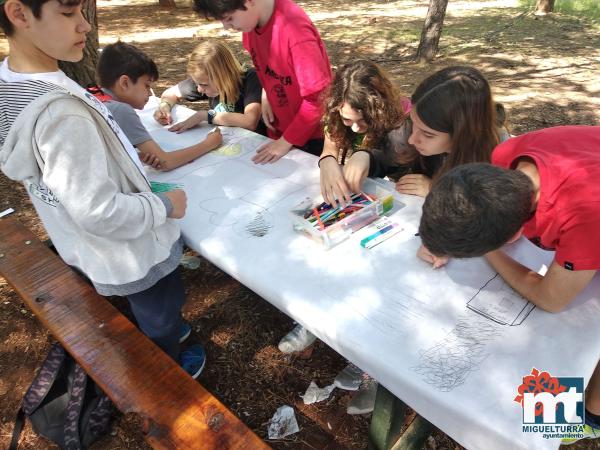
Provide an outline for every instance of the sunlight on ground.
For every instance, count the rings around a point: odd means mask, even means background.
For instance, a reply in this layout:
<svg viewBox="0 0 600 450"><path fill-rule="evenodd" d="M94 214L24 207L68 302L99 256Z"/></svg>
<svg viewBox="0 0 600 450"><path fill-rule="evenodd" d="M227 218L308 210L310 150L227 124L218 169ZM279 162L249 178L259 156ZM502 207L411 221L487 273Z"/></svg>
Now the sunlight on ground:
<svg viewBox="0 0 600 450"><path fill-rule="evenodd" d="M586 24L579 19L557 14L543 21L534 21L517 0L501 0L477 1L459 0L449 2L440 45L440 55L434 65L424 66L422 72L410 61L416 50L428 2L416 0L402 0L383 2L356 1L348 5L338 1L330 4L306 0L298 0L318 27L328 48L332 64L336 66L351 58L361 55L382 63L391 74L405 95L409 95L420 79L435 68L451 64L474 64L490 78L497 99L511 106L531 108L531 113L541 116L536 126L543 126L548 119L533 106L542 103L561 109L564 118L580 115L600 121L600 78L596 75L600 69L599 37L595 26ZM191 0L177 0L178 8L172 11L157 9L157 0L98 0L101 47L118 39L142 45L160 63L164 74L183 71L187 53L197 39L220 37L240 50L241 33L224 31L219 21L207 22L191 10ZM151 24L142 20L139 24L120 24L119 7L128 8L134 18L138 7L142 14L157 15ZM168 64L160 59L162 45L175 50ZM8 52L7 40L0 37L0 56ZM171 39L181 43L183 51L177 53L178 43L173 47ZM528 113L523 112L520 120L528 120Z"/></svg>
<svg viewBox="0 0 600 450"><path fill-rule="evenodd" d="M217 22L204 25L189 27L182 27L159 30L150 30L141 32L137 32L129 34L103 32L99 38L101 46L111 43L119 39L126 42L151 42L156 40L167 39L193 38L199 34L213 32L222 28L220 22Z"/></svg>
<svg viewBox="0 0 600 450"><path fill-rule="evenodd" d="M357 3L350 9L317 12L309 7L306 8L311 19L319 27L319 22L334 20L339 22L338 26L350 28L357 25L357 21L363 21L375 18L385 18L389 19L402 18L417 20L423 20L427 12L427 4L412 1L400 0L385 4ZM193 37L204 32L215 31L221 27L220 22L207 23L193 12L190 6L190 25L164 30L123 33L115 33L103 32L99 39L101 45L113 42L118 38L124 41L133 42L149 42L157 39ZM510 7L518 7L518 0L494 0L476 2L464 1L450 2L447 11L448 17L454 16L458 17L473 14L473 10L484 10L489 8ZM155 5L157 0L99 0L97 4L98 8L124 6L142 6Z"/></svg>
<svg viewBox="0 0 600 450"><path fill-rule="evenodd" d="M379 17L383 16L392 17L404 17L418 19L422 20L425 16L428 8L428 4L423 2L412 2L399 0L401 1L392 2L385 4L375 4L369 3L359 4L355 4L353 8L349 10L326 12L316 12L313 10L309 10L309 17L316 23L322 20L343 17ZM473 2L467 1L449 2L447 9L447 14L455 16L469 15L473 14L473 10L482 10L492 8L507 8L519 6L518 0L498 0L494 1L485 1Z"/></svg>

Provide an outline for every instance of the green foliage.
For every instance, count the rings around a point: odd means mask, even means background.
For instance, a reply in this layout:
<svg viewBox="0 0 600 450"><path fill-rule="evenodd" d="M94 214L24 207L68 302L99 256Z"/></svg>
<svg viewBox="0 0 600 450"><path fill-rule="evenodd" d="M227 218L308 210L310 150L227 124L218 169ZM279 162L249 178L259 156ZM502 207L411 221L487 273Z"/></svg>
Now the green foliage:
<svg viewBox="0 0 600 450"><path fill-rule="evenodd" d="M593 20L600 20L600 0L555 0L554 11L569 14L580 16L584 16ZM519 0L521 5L530 8L535 8L536 0Z"/></svg>

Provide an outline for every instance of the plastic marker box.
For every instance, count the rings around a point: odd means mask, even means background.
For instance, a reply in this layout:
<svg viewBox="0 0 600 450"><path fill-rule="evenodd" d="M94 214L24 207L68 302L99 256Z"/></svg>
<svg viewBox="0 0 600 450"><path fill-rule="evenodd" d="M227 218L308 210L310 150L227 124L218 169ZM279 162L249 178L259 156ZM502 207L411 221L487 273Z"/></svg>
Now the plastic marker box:
<svg viewBox="0 0 600 450"><path fill-rule="evenodd" d="M367 179L364 184L362 193L354 194L352 203L334 208L327 204L307 198L294 207L291 211L294 229L322 244L325 249L329 249L345 240L353 233L371 223L393 208L394 202L393 193L371 180Z"/></svg>

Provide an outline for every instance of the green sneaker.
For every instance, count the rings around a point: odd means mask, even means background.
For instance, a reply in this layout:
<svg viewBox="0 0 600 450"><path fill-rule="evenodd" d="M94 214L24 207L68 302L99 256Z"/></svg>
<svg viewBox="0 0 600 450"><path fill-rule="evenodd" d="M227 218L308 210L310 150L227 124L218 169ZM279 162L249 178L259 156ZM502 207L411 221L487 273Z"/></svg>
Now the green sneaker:
<svg viewBox="0 0 600 450"><path fill-rule="evenodd" d="M585 423L584 428L583 436L579 438L566 438L562 439L561 444L564 445L570 445L580 440L585 439L593 439L600 438L600 429L591 426Z"/></svg>

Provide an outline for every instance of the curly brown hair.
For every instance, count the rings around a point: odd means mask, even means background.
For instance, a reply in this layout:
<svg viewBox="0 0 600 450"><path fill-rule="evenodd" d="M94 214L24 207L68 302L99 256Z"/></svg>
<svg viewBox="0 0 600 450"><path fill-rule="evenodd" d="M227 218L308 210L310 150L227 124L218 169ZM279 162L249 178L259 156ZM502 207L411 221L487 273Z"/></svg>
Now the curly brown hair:
<svg viewBox="0 0 600 450"><path fill-rule="evenodd" d="M324 102L326 113L324 120L329 138L336 144L343 156L352 148L357 136L350 128L344 125L340 112L344 102L361 114L368 127L359 149L372 149L378 147L388 132L400 126L407 116L402 109L400 94L392 83L388 75L380 66L373 62L365 59L359 59L341 66L337 71Z"/></svg>

